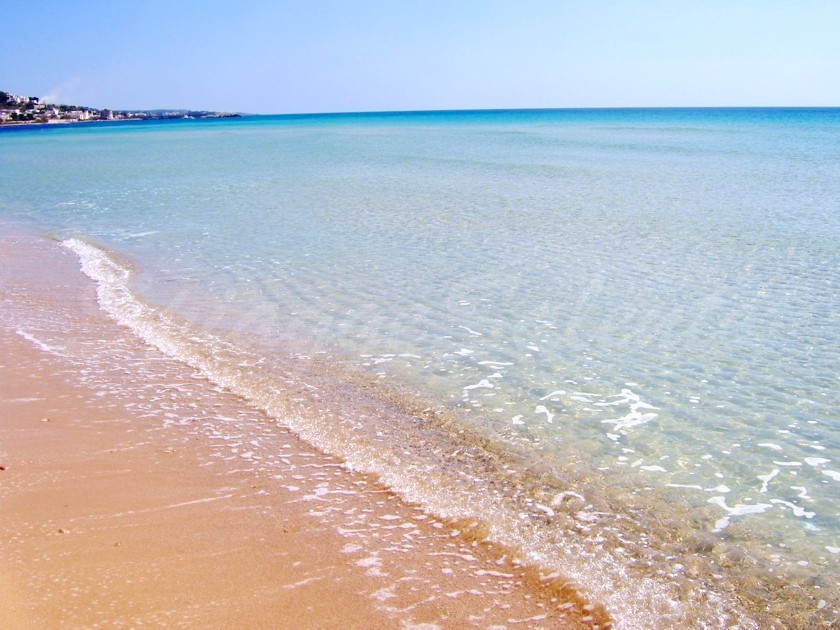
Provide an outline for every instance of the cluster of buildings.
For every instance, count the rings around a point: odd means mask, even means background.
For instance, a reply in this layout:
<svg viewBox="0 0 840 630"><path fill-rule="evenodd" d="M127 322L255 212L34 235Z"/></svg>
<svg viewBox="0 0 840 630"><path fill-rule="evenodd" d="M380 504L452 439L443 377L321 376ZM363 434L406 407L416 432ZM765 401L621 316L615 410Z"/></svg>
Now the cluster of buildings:
<svg viewBox="0 0 840 630"><path fill-rule="evenodd" d="M127 118L127 116L116 114L108 109L101 110L85 107L41 103L38 97L25 97L0 91L0 124L50 123L55 122L73 122L95 120L113 120L118 118Z"/></svg>
<svg viewBox="0 0 840 630"><path fill-rule="evenodd" d="M41 103L38 97L26 97L0 91L0 125L17 124L36 124L93 121L162 119L238 117L239 114L199 111L176 110L172 111L116 111L69 105L57 105Z"/></svg>

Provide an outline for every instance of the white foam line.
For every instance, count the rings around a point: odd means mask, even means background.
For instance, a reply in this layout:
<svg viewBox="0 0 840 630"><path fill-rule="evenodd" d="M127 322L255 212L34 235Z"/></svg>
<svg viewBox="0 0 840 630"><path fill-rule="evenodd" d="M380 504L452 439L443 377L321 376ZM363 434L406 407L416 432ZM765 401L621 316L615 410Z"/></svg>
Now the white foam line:
<svg viewBox="0 0 840 630"><path fill-rule="evenodd" d="M548 517L552 517L556 516L556 512L551 508L547 506L537 503L535 503L534 506L545 513Z"/></svg>
<svg viewBox="0 0 840 630"><path fill-rule="evenodd" d="M39 347L42 350L48 353L58 356L66 357L66 354L60 351L59 348L50 345L42 341L33 335L23 330L17 329L16 333L23 338Z"/></svg>
<svg viewBox="0 0 840 630"><path fill-rule="evenodd" d="M548 618L548 614L539 615L529 618L520 619L508 618L508 623L516 624L534 622L538 621L542 621Z"/></svg>
<svg viewBox="0 0 840 630"><path fill-rule="evenodd" d="M726 503L725 497L721 496L716 496L708 499L708 502L719 506L727 512L727 516L720 519L715 522L714 532L720 532L731 524L731 517L762 513L773 507L773 504L761 504L751 505L739 504L733 507L729 507Z"/></svg>
<svg viewBox="0 0 840 630"><path fill-rule="evenodd" d="M285 590L289 590L310 584L311 583L324 579L325 576L318 576L316 577L307 578L291 584L284 585L281 587Z"/></svg>
<svg viewBox="0 0 840 630"><path fill-rule="evenodd" d="M559 506L569 497L576 499L582 502L586 501L585 497L582 495L572 491L566 491L558 493L552 500L551 503L555 506Z"/></svg>
<svg viewBox="0 0 840 630"><path fill-rule="evenodd" d="M764 447L779 451L783 450L782 447L776 444L772 443L758 443L757 446Z"/></svg>
<svg viewBox="0 0 840 630"><path fill-rule="evenodd" d="M766 475L758 475L757 478L763 482L762 486L759 492L762 493L766 493L768 490L768 485L770 481L782 472L778 469L775 469Z"/></svg>
<svg viewBox="0 0 840 630"><path fill-rule="evenodd" d="M728 486L724 485L719 485L712 488L708 488L703 491L708 492L713 492L721 494L726 494L732 491Z"/></svg>
<svg viewBox="0 0 840 630"><path fill-rule="evenodd" d="M566 394L566 390L556 390L540 398L539 400L542 401L552 398L556 396L561 396Z"/></svg>
<svg viewBox="0 0 840 630"><path fill-rule="evenodd" d="M234 496L233 494L228 494L222 496L205 498L162 506L155 507L138 510L133 510L107 515L107 517L119 517L150 513L159 511L178 508L193 505L213 502L230 498Z"/></svg>
<svg viewBox="0 0 840 630"><path fill-rule="evenodd" d="M465 392L471 390L479 388L495 389L495 386L486 379L484 379L477 383L472 385L466 386L463 389Z"/></svg>
<svg viewBox="0 0 840 630"><path fill-rule="evenodd" d="M468 554L460 554L452 552L437 552L426 554L432 556L442 556L458 558L469 562L473 562L477 559L473 556Z"/></svg>
<svg viewBox="0 0 840 630"><path fill-rule="evenodd" d="M651 413L642 414L632 410L631 412L622 417L617 419L603 420L601 424L610 424L614 425L615 431L626 436L626 429L631 428L645 424L656 418L659 414Z"/></svg>
<svg viewBox="0 0 840 630"><path fill-rule="evenodd" d="M804 460L808 465L816 467L823 464L830 463L831 459L811 457L806 457Z"/></svg>
<svg viewBox="0 0 840 630"><path fill-rule="evenodd" d="M803 486L790 486L791 489L795 490L799 490L800 492L798 496L799 498L807 500L812 499L808 494L807 488Z"/></svg>
<svg viewBox="0 0 840 630"><path fill-rule="evenodd" d="M479 570L475 572L475 575L479 577L488 576L502 578L513 578L515 574L509 573L505 573L497 571L491 570Z"/></svg>
<svg viewBox="0 0 840 630"><path fill-rule="evenodd" d="M553 423L553 421L555 414L542 405L538 405L535 410L535 413L543 413L546 415L547 423Z"/></svg>
<svg viewBox="0 0 840 630"><path fill-rule="evenodd" d="M778 499L771 499L770 502L774 504L780 504L790 508L794 515L798 517L804 516L805 518L810 519L814 517L816 513L807 511L802 507L787 501L782 500Z"/></svg>

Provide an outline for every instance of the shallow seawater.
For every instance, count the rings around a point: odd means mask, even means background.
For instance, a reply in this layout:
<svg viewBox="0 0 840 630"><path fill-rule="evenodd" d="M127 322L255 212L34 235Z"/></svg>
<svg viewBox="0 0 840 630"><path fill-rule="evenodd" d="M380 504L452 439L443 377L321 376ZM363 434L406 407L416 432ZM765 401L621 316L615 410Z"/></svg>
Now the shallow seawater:
<svg viewBox="0 0 840 630"><path fill-rule="evenodd" d="M606 605L620 626L690 618L713 628L740 606L761 625L837 623L840 538L840 426L838 374L840 339L840 110L583 110L579 111L469 112L259 118L173 124L108 125L0 133L0 216L28 222L68 241L99 285L102 306L141 336L282 420L311 442L380 477L410 499L445 517L483 518L493 540L518 548L531 562L575 580Z"/></svg>

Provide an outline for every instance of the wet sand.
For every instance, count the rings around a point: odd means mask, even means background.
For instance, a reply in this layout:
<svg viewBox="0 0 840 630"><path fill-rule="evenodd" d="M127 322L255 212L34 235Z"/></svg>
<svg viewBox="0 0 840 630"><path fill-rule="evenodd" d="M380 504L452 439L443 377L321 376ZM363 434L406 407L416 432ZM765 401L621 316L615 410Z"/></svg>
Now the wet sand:
<svg viewBox="0 0 840 630"><path fill-rule="evenodd" d="M191 369L145 345L98 310L92 284L80 274L75 256L50 240L23 234L0 237L0 562L0 627L19 628L159 625L199 627L508 627L551 628L606 627L609 619L599 606L575 599L559 582L520 565L507 551L484 541L468 524L444 523L396 497L370 476L346 470L339 461L312 448L275 421L202 378Z"/></svg>

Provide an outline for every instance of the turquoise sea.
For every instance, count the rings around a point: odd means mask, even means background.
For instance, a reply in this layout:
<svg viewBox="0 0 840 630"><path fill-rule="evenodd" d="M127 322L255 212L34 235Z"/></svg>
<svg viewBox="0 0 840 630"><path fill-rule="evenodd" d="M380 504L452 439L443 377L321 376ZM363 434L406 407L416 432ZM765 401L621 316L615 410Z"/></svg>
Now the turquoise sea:
<svg viewBox="0 0 840 630"><path fill-rule="evenodd" d="M651 619L692 619L698 627L722 627L737 608L741 627L809 627L840 622L840 109L621 109L435 112L274 116L198 121L113 123L0 129L0 222L24 224L63 240L98 286L100 305L145 341L188 363L354 468L374 472L395 491L440 516L481 520L489 536L547 572L560 572L607 606L620 627L642 627Z"/></svg>

